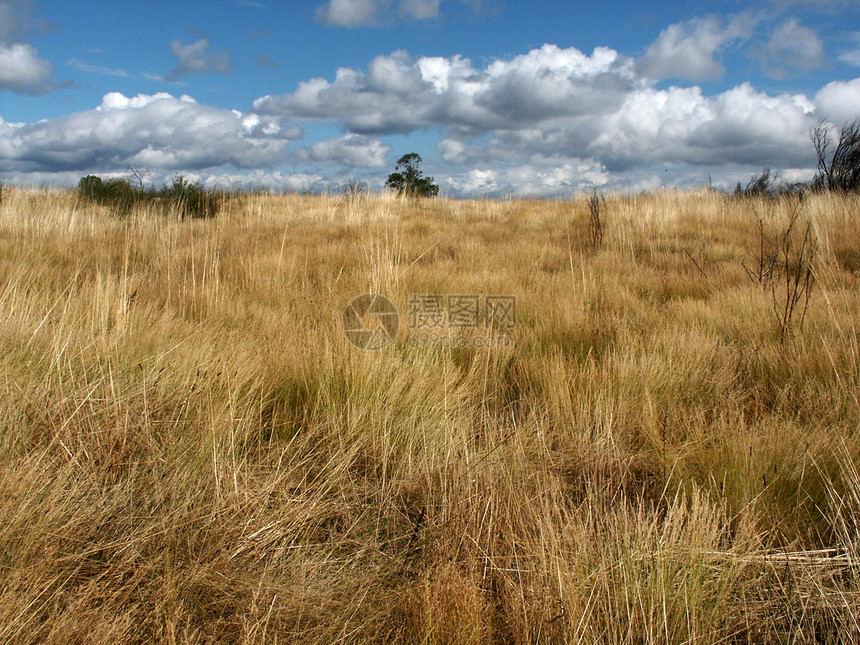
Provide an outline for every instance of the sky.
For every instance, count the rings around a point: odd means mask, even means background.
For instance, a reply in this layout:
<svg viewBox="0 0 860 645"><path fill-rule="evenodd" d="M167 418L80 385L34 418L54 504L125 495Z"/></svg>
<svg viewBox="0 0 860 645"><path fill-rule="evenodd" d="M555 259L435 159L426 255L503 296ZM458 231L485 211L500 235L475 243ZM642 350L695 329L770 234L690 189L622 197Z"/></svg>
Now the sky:
<svg viewBox="0 0 860 645"><path fill-rule="evenodd" d="M225 0L127 3L92 0L85 5L57 1L0 0L0 180L13 186L74 185L84 174L130 178L133 173L156 187L178 174L210 186L297 191L336 191L357 180L379 190L401 155L416 151L445 196L533 196L566 197L591 187L630 192L708 184L728 189L768 167L788 182L811 179L817 165L808 130L821 120L835 128L860 117L860 0L761 0L757 2L513 2L509 0Z"/></svg>

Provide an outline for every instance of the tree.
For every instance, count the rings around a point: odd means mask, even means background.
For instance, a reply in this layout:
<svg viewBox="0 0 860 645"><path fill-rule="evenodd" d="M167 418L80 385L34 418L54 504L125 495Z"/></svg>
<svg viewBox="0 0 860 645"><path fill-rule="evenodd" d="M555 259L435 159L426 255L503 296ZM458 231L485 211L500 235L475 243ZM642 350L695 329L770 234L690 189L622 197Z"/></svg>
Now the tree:
<svg viewBox="0 0 860 645"><path fill-rule="evenodd" d="M809 133L816 151L818 171L813 181L813 188L833 191L850 192L860 191L860 121L848 122L841 127L838 141L834 142L829 128L825 123L820 121ZM830 155L828 152L833 142L835 147Z"/></svg>
<svg viewBox="0 0 860 645"><path fill-rule="evenodd" d="M434 183L433 177L425 177L419 167L422 161L421 157L416 153L409 153L402 156L396 163L395 172L389 175L385 185L396 191L398 195L406 195L412 197L435 197L439 191L439 186Z"/></svg>

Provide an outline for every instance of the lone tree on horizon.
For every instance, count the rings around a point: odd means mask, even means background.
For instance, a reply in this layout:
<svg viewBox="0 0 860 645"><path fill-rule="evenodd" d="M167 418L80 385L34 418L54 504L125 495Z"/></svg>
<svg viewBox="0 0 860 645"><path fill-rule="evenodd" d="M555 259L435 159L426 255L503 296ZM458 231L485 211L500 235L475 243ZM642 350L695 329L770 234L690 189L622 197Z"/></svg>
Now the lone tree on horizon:
<svg viewBox="0 0 860 645"><path fill-rule="evenodd" d="M422 161L420 155L416 153L409 153L402 156L396 163L395 172L389 175L385 185L396 191L398 195L406 195L410 197L435 197L439 191L439 186L433 183L433 177L425 177L419 167Z"/></svg>

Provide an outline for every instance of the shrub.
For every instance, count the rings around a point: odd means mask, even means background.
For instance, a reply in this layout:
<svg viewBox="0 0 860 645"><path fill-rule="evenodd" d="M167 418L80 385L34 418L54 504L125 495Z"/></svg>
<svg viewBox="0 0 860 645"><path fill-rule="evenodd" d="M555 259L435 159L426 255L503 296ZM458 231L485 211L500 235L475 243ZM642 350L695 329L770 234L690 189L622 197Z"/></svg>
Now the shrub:
<svg viewBox="0 0 860 645"><path fill-rule="evenodd" d="M595 188L589 196L589 241L591 246L596 249L600 248L603 241L605 226L605 216L601 218L601 204L605 211L606 201L604 196Z"/></svg>
<svg viewBox="0 0 860 645"><path fill-rule="evenodd" d="M743 188L739 181L734 192L735 196L776 196L780 191L775 175L771 172L770 168L766 168L759 173L753 175Z"/></svg>
<svg viewBox="0 0 860 645"><path fill-rule="evenodd" d="M357 177L353 177L342 187L342 191L345 196L351 199L355 199L367 195L369 191L369 187L367 183L362 181Z"/></svg>
<svg viewBox="0 0 860 645"><path fill-rule="evenodd" d="M90 201L109 207L118 215L127 215L136 203L144 198L143 191L136 191L125 179L115 178L104 180L100 176L89 175L80 179L78 185L78 191L80 195Z"/></svg>
<svg viewBox="0 0 860 645"><path fill-rule="evenodd" d="M789 183L779 179L777 173L772 172L770 168L765 168L759 173L753 175L744 187L738 182L734 191L735 197L782 197L792 195L801 195L809 186L802 183Z"/></svg>
<svg viewBox="0 0 860 645"><path fill-rule="evenodd" d="M165 186L159 191L147 190L142 187L133 187L128 180L117 178L105 180L98 176L89 175L80 179L78 185L78 192L84 199L109 207L116 215L125 216L137 205L143 205L160 211L164 214L175 212L182 218L209 218L215 216L223 200L223 193L206 190L198 183L191 183L180 175L173 178L171 184Z"/></svg>
<svg viewBox="0 0 860 645"><path fill-rule="evenodd" d="M216 215L222 200L223 196L215 191L209 191L203 188L199 182L192 183L179 175L174 177L170 186L164 188L161 192L162 198L168 206L176 211L182 219L189 218L210 218Z"/></svg>
<svg viewBox="0 0 860 645"><path fill-rule="evenodd" d="M79 180L77 188L79 194L84 197L100 202L104 193L104 183L100 176L88 175Z"/></svg>

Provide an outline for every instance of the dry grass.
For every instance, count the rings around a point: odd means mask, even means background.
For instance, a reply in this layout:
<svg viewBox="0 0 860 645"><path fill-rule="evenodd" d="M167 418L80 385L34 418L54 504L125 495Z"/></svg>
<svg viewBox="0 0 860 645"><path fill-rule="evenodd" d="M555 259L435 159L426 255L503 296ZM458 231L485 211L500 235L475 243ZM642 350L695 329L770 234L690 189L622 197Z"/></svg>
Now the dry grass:
<svg viewBox="0 0 860 645"><path fill-rule="evenodd" d="M860 639L860 354L857 313L860 309L860 201L820 194L802 202L737 199L704 191L607 198L597 240L587 195L573 202L400 201L379 197L236 196L215 220L179 222L141 211L121 220L64 192L13 192L0 205L0 336L3 342L0 431L0 641L14 643L271 643L393 642L416 643L851 643ZM516 295L515 345L485 349L411 344L407 302L411 293ZM815 232L814 279L808 311L780 330L780 291L748 276L763 234L778 236L797 207ZM369 291L386 294L403 314L396 342L377 353L358 350L342 334L340 313L350 298Z"/></svg>

